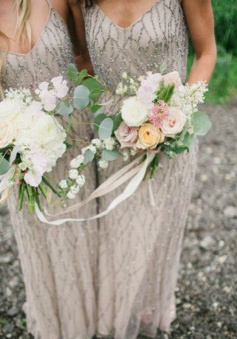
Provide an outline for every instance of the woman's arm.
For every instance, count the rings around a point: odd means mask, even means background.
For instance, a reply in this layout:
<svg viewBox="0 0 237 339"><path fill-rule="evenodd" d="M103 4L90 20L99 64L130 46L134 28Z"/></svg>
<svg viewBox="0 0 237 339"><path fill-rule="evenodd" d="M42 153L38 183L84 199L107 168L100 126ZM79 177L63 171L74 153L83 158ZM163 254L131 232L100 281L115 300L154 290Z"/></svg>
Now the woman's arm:
<svg viewBox="0 0 237 339"><path fill-rule="evenodd" d="M195 82L200 80L204 80L209 81L215 66L216 60L216 47L214 31L214 21L211 0L183 0L182 5L184 12L186 20L193 44L195 53L194 61L189 75L188 82L191 84Z"/></svg>
<svg viewBox="0 0 237 339"><path fill-rule="evenodd" d="M68 0L69 10L69 27L71 32L74 49L75 57L76 62L79 70L84 69L86 68L91 76L93 73L93 69L86 43L85 32L84 21L81 8L80 1L70 0Z"/></svg>

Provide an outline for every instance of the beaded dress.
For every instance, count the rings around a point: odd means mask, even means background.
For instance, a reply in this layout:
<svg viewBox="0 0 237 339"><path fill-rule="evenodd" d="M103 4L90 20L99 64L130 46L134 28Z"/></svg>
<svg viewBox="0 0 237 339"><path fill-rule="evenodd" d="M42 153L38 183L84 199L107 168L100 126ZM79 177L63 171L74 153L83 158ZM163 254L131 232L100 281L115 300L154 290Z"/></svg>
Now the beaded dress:
<svg viewBox="0 0 237 339"><path fill-rule="evenodd" d="M97 305L97 333L102 337L113 337L117 339L135 339L139 333L155 338L157 327L169 332L171 322L175 317L175 298L174 293L176 285L183 236L189 204L193 187L196 164L196 146L191 153L178 156L175 160L169 160L164 157L160 157L160 168L156 173L151 185L156 206L151 206L149 185L145 180L132 197L124 202L108 215L99 220L98 298ZM123 28L115 24L102 10L97 4L84 9L84 17L88 47L95 72L107 85L111 93L106 93L103 99L106 102L112 99L113 103L106 111L110 113L116 112L121 99L115 93L116 87L121 80L122 73L126 72L134 78L144 74L148 71L155 71L165 67L165 72L178 71L185 82L186 76L186 67L188 47L187 29L181 4L179 0L157 0L149 9L127 28ZM120 160L110 164L108 168L99 172L99 181L102 182L113 173L125 164ZM100 200L99 204L100 210L105 210L109 203L122 191L118 189L114 194L110 194Z"/></svg>
<svg viewBox="0 0 237 339"><path fill-rule="evenodd" d="M65 224L59 227L46 225L40 222L36 217L29 214L27 205L20 213L17 209L17 202L18 192L12 192L9 198L8 205L15 237L18 247L26 293L26 302L23 307L26 314L27 328L37 339L64 339L91 338L95 332L96 312L95 284L97 265L97 222L86 222L82 224L75 223ZM49 5L49 16L44 28L35 46L28 54L8 53L6 59L6 67L3 76L3 89L25 87L34 91L39 83L43 81L50 81L53 77L66 74L68 64L74 61L72 46L65 22L48 1ZM81 147L86 146L75 141L73 146L53 170L50 180L55 184L65 177L69 168L69 161L80 153ZM89 118L85 115L78 115L78 123L70 134L74 140L84 140L91 137L91 129L79 123ZM94 170L87 174L87 195L96 188ZM84 209L81 213L85 216L93 215L97 212L94 204L89 211ZM81 217L77 211L69 214L71 218Z"/></svg>

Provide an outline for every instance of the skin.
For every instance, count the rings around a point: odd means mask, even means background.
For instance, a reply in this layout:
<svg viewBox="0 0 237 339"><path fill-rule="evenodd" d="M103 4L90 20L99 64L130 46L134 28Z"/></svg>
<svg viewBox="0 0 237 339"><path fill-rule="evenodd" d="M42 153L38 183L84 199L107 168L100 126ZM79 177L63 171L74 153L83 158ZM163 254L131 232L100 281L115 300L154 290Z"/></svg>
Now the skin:
<svg viewBox="0 0 237 339"><path fill-rule="evenodd" d="M31 6L30 21L32 37L30 46L26 44L19 44L15 31L16 25L16 13L13 0L1 0L0 13L0 30L10 39L7 41L0 35L0 44L2 49L21 54L28 54L36 44L43 29L47 21L49 13L49 6L46 0L31 0ZM89 54L86 45L84 27L81 9L79 4L72 0L52 0L51 3L55 9L63 19L70 29L75 55L75 60L79 69L88 68L92 73L92 67L90 61Z"/></svg>
<svg viewBox="0 0 237 339"><path fill-rule="evenodd" d="M214 32L214 24L211 0L182 0L182 5L185 17L192 41L194 47L195 55L194 61L189 75L188 82L191 84L197 81L202 80L209 81L215 65L216 59L216 48ZM128 27L136 21L141 15L152 7L157 2L153 0L98 0L96 3L107 16L117 25L124 28Z"/></svg>

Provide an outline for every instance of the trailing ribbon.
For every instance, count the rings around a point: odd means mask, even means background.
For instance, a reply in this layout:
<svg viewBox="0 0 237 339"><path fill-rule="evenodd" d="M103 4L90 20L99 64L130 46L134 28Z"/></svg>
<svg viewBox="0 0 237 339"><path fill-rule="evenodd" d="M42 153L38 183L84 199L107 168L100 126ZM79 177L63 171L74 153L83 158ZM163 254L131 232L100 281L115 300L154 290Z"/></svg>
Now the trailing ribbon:
<svg viewBox="0 0 237 339"><path fill-rule="evenodd" d="M15 166L12 166L9 170L8 172L1 176L0 177L0 196L2 193L2 196L0 198L0 204L4 202L7 198L9 194L9 182L12 178L14 174L15 170Z"/></svg>
<svg viewBox="0 0 237 339"><path fill-rule="evenodd" d="M51 221L47 220L44 215L36 205L36 213L40 221L52 225L60 225L66 222L72 221L76 221L80 222L88 220L93 220L101 217L106 215L116 207L122 202L130 197L136 190L139 186L143 179L146 173L147 169L149 165L155 157L155 153L149 153L143 163L140 163L143 156L136 159L131 163L123 168L113 175L97 188L88 198L83 201L68 208L65 211L52 215L47 214L52 217L58 216L78 209L92 200L96 198L101 197L112 191L121 185L128 180L131 179L130 181L122 193L115 198L110 204L106 210L94 216L87 218L78 219L72 218L68 218ZM133 166L138 165L135 167Z"/></svg>

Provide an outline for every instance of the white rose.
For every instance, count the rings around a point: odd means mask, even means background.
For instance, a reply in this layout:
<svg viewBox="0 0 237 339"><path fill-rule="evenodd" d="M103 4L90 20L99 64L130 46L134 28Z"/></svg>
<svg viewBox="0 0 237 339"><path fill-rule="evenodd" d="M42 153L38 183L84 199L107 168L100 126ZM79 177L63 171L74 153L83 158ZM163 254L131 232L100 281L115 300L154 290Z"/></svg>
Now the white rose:
<svg viewBox="0 0 237 339"><path fill-rule="evenodd" d="M148 111L147 107L140 102L137 97L134 96L124 100L121 111L123 120L124 120L126 124L130 127L134 127L139 126L143 123L148 120Z"/></svg>
<svg viewBox="0 0 237 339"><path fill-rule="evenodd" d="M18 102L13 100L5 100L0 102L0 117L1 121L5 120L9 120L13 118L18 114L20 113L20 108Z"/></svg>
<svg viewBox="0 0 237 339"><path fill-rule="evenodd" d="M41 113L40 117L38 118L37 123L32 128L32 136L34 136L34 140L40 144L43 145L47 145L47 144L64 142L65 138L66 138L66 134L62 127L57 121L54 117L44 113Z"/></svg>
<svg viewBox="0 0 237 339"><path fill-rule="evenodd" d="M12 143L14 138L15 138L15 130L13 126L10 122L7 121L3 122L5 121L1 122L0 123L0 149L5 147Z"/></svg>
<svg viewBox="0 0 237 339"><path fill-rule="evenodd" d="M179 108L171 107L169 113L170 111L168 118L163 121L163 125L161 128L161 129L165 136L171 137L175 137L174 136L182 131L186 123L187 119L186 115L182 112Z"/></svg>

